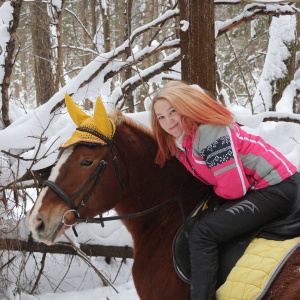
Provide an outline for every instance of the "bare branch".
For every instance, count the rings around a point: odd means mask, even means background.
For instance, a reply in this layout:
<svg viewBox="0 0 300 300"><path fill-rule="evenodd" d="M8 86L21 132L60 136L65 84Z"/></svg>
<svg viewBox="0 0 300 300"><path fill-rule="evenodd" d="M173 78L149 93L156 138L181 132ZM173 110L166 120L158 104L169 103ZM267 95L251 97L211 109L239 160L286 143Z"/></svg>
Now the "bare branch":
<svg viewBox="0 0 300 300"><path fill-rule="evenodd" d="M165 71L169 69L176 64L177 64L180 59L181 53L180 55L180 50L178 50L172 54L148 69L142 71L137 75L126 81L121 85L122 94L119 94L116 98L116 95L114 95L115 101L114 99L115 103L116 106L120 106L121 102L123 98L123 94L127 94L136 89L138 86L152 78L156 75L158 75Z"/></svg>
<svg viewBox="0 0 300 300"><path fill-rule="evenodd" d="M265 117L263 120L263 122L273 121L278 122L286 122L300 124L300 120L298 119L296 119L288 117Z"/></svg>
<svg viewBox="0 0 300 300"><path fill-rule="evenodd" d="M10 260L9 258L9 261L4 264L0 267L0 271L1 271L11 263L13 262L16 257L17 256L13 256Z"/></svg>
<svg viewBox="0 0 300 300"><path fill-rule="evenodd" d="M33 294L37 288L42 275L44 270L46 257L46 253L44 253L42 257L41 263L41 267L39 271L38 275L32 288L30 292L30 294Z"/></svg>
<svg viewBox="0 0 300 300"><path fill-rule="evenodd" d="M82 22L81 22L76 14L70 10L66 8L65 7L65 11L66 11L72 15L77 21L81 26L85 33L89 38L92 44L94 45L95 49L97 49L97 47L94 43L94 41L92 37L87 29Z"/></svg>

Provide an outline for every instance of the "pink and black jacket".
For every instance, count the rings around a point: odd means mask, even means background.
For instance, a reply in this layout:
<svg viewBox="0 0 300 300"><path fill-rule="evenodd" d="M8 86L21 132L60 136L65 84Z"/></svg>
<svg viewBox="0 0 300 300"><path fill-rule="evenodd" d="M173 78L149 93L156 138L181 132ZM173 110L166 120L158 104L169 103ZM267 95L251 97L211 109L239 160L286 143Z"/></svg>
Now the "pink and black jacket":
<svg viewBox="0 0 300 300"><path fill-rule="evenodd" d="M265 142L261 137L250 134L241 129L235 122L228 126L200 125L194 136L185 136L182 143L183 150L179 150L177 157L193 175L208 185L213 185L215 193L221 197L227 199L237 199L245 195L248 190L254 190L264 188L278 183L294 174L298 169L290 162L277 150Z"/></svg>

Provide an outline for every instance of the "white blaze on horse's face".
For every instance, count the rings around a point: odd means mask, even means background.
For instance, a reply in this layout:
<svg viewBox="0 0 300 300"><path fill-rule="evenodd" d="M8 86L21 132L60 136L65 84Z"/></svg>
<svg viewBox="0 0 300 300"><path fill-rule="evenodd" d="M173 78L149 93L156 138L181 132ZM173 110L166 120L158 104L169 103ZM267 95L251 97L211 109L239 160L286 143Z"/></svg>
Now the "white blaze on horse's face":
<svg viewBox="0 0 300 300"><path fill-rule="evenodd" d="M56 230L61 223L62 215L51 214L50 216L45 217L40 210L44 199L47 195L49 188L45 186L41 191L32 210L31 210L27 219L27 224L34 238L49 245L53 244L53 236ZM67 160L73 151L73 147L68 148L70 149L65 149L56 165L52 170L49 180L55 182L60 172L60 170L63 165ZM51 217L51 223L49 221Z"/></svg>

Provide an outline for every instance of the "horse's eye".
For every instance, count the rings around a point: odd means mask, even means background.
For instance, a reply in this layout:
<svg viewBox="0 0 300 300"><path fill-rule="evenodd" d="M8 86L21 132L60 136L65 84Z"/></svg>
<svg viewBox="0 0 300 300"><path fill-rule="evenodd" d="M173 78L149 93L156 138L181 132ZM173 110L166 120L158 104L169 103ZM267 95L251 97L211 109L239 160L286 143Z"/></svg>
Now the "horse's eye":
<svg viewBox="0 0 300 300"><path fill-rule="evenodd" d="M85 160L81 162L80 165L83 166L87 167L92 165L93 161L91 160Z"/></svg>

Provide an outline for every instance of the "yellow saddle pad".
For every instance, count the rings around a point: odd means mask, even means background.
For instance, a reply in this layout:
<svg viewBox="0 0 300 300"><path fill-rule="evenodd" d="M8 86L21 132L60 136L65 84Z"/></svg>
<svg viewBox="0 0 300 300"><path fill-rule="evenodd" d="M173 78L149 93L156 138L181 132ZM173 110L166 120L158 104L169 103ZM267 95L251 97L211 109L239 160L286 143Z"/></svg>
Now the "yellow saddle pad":
<svg viewBox="0 0 300 300"><path fill-rule="evenodd" d="M286 261L294 251L300 244L300 237L283 241L268 240L261 238L257 238L252 241L246 250L244 254L239 260L228 276L226 282L218 288L216 296L217 300L248 300L261 299L280 270Z"/></svg>

